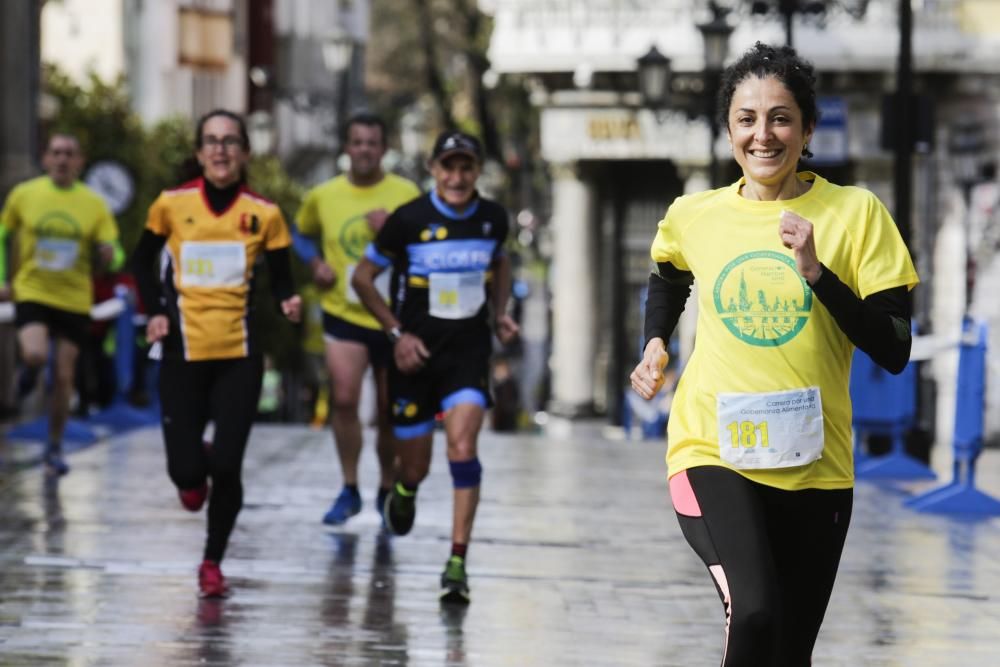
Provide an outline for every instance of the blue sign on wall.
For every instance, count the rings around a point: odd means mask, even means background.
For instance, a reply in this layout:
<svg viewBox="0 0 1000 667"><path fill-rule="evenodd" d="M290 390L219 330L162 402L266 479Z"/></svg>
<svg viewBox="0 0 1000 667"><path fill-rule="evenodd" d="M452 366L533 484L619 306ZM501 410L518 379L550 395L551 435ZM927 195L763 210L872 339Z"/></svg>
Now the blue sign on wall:
<svg viewBox="0 0 1000 667"><path fill-rule="evenodd" d="M831 166L844 164L848 161L847 106L843 96L817 97L820 117L809 145L814 157L809 160L810 164Z"/></svg>

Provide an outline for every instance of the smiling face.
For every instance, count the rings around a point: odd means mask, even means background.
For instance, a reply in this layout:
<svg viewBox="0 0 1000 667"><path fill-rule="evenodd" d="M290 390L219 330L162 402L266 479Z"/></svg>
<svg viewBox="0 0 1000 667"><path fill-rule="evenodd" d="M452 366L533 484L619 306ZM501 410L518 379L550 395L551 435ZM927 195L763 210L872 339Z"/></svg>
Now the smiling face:
<svg viewBox="0 0 1000 667"><path fill-rule="evenodd" d="M435 180L436 193L448 205L457 208L462 208L471 201L474 195L476 182L480 174L480 165L476 160L466 154L455 153L433 161L431 165L431 173Z"/></svg>
<svg viewBox="0 0 1000 667"><path fill-rule="evenodd" d="M367 184L376 182L382 178L381 162L386 150L385 138L382 133L382 129L376 124L367 124L356 122L349 125L344 150L350 159L350 172L351 180L356 184Z"/></svg>
<svg viewBox="0 0 1000 667"><path fill-rule="evenodd" d="M43 157L43 166L47 174L58 187L65 188L71 186L80 174L83 164L83 156L78 141L72 136L60 134L52 135Z"/></svg>
<svg viewBox="0 0 1000 667"><path fill-rule="evenodd" d="M203 123L200 139L201 144L196 154L205 178L216 187L223 188L239 181L243 169L249 158L247 148L241 135L239 124L231 118L220 115L210 117Z"/></svg>
<svg viewBox="0 0 1000 667"><path fill-rule="evenodd" d="M736 85L728 113L728 133L734 157L742 169L748 191L777 193L794 189L798 161L813 132L813 126L803 127L802 112L791 91L778 79L772 76L761 78L751 75Z"/></svg>

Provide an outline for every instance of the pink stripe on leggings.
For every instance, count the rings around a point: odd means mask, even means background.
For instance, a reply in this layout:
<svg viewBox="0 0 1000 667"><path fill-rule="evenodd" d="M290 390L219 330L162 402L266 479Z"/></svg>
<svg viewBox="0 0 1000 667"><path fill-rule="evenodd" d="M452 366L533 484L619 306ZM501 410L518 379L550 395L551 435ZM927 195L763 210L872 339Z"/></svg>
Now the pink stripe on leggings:
<svg viewBox="0 0 1000 667"><path fill-rule="evenodd" d="M725 612L726 617L724 651L722 663L724 666L726 656L728 651L728 647L732 614L732 601L729 587L726 575L721 565L711 565L709 569L719 589L722 593Z"/></svg>
<svg viewBox="0 0 1000 667"><path fill-rule="evenodd" d="M677 513L685 516L694 517L702 517L702 512L700 506L696 498L685 470L674 475L669 478L669 489L673 506Z"/></svg>

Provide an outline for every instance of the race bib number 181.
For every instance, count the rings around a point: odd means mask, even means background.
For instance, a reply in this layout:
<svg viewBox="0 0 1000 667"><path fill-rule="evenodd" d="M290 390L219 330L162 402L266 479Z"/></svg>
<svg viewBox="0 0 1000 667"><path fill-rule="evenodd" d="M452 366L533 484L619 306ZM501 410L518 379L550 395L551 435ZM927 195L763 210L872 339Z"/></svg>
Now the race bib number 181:
<svg viewBox="0 0 1000 667"><path fill-rule="evenodd" d="M818 386L786 391L761 393L721 393L717 395L717 407L720 457L738 469L767 469L800 466L821 458L824 444L824 432L821 399Z"/></svg>

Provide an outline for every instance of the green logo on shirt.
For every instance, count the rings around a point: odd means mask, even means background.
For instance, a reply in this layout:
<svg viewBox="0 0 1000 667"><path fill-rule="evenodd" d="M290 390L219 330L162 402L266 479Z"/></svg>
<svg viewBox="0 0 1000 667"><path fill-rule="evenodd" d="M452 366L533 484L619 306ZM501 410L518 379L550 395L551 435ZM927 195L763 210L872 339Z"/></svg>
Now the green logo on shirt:
<svg viewBox="0 0 1000 667"><path fill-rule="evenodd" d="M716 311L729 331L745 343L761 346L779 346L794 338L805 325L812 307L812 291L800 275L792 258L776 251L756 251L740 255L725 266L716 281L713 294Z"/></svg>
<svg viewBox="0 0 1000 667"><path fill-rule="evenodd" d="M61 211L51 211L46 213L34 223L34 232L36 236L43 237L65 239L81 239L82 232L80 223L68 213Z"/></svg>
<svg viewBox="0 0 1000 667"><path fill-rule="evenodd" d="M373 238L372 231L364 215L360 215L346 221L341 228L339 241L344 253L353 260L357 261L361 259L368 244Z"/></svg>

